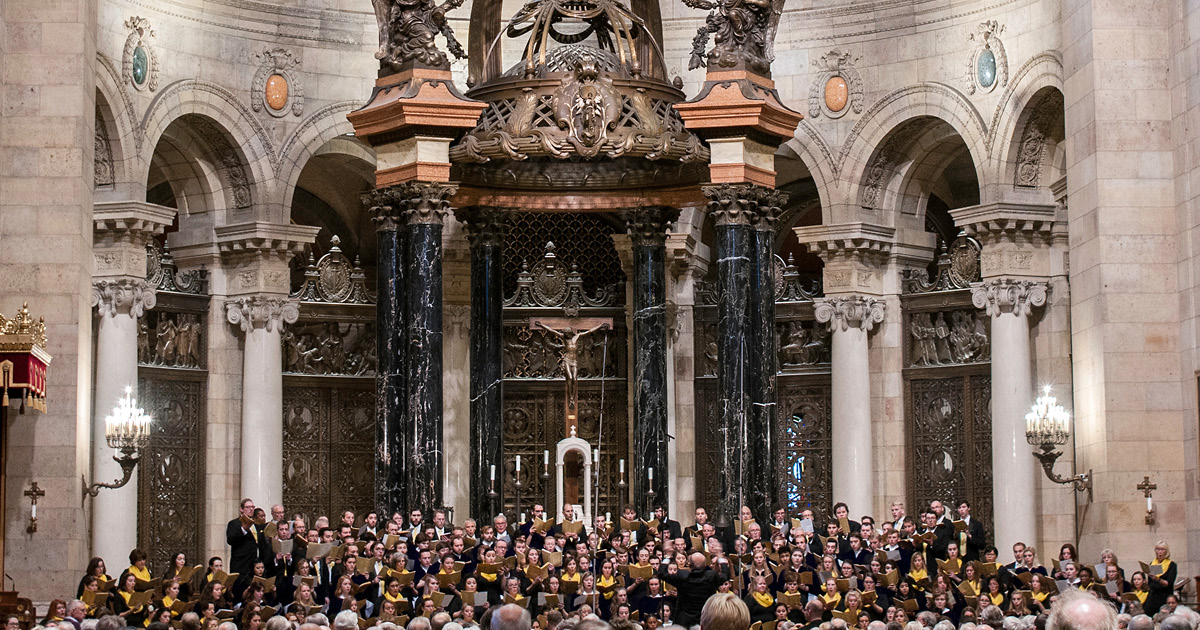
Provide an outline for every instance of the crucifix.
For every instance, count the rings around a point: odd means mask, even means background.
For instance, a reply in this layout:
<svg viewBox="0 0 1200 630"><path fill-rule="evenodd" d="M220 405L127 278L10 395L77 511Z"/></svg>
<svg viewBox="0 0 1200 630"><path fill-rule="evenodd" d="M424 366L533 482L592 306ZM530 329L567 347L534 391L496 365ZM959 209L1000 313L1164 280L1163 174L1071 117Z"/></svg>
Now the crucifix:
<svg viewBox="0 0 1200 630"><path fill-rule="evenodd" d="M574 435L578 420L577 406L578 400L578 374L579 342L584 337L595 333L600 330L611 330L613 326L612 318L530 318L530 329L542 329L562 342L560 361L562 365L565 382L565 435Z"/></svg>
<svg viewBox="0 0 1200 630"><path fill-rule="evenodd" d="M26 490L23 494L31 499L31 510L30 523L27 527L27 532L31 534L37 532L37 512L36 507L39 498L45 496L45 491L40 489L37 482L33 481L30 489Z"/></svg>
<svg viewBox="0 0 1200 630"><path fill-rule="evenodd" d="M1148 476L1144 476L1144 480L1135 487L1143 492L1147 502L1145 521L1146 524L1153 524L1155 519L1152 501L1152 492L1157 488L1157 484L1151 483Z"/></svg>

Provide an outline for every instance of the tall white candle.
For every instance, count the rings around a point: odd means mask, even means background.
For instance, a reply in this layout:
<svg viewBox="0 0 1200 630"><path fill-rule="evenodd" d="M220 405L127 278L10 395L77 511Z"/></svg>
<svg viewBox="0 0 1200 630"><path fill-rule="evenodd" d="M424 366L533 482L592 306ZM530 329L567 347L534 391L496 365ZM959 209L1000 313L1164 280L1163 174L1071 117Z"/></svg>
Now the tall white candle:
<svg viewBox="0 0 1200 630"><path fill-rule="evenodd" d="M654 469L652 468L648 468L648 480L652 482L654 477Z"/></svg>
<svg viewBox="0 0 1200 630"><path fill-rule="evenodd" d="M493 463L490 467L490 480L494 482L495 480L496 471L496 467Z"/></svg>
<svg viewBox="0 0 1200 630"><path fill-rule="evenodd" d="M517 454L516 459L516 472L520 473L521 467L521 456Z"/></svg>
<svg viewBox="0 0 1200 630"><path fill-rule="evenodd" d="M620 458L619 463L619 472L624 475L625 469L625 460Z"/></svg>
<svg viewBox="0 0 1200 630"><path fill-rule="evenodd" d="M549 452L548 450L544 450L544 466L548 466L549 460Z"/></svg>

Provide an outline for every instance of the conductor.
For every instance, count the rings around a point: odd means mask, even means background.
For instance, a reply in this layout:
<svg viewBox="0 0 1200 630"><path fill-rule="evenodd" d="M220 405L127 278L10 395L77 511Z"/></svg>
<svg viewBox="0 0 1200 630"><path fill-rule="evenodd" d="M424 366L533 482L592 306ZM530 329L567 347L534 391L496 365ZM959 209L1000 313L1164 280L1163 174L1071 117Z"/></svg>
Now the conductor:
<svg viewBox="0 0 1200 630"><path fill-rule="evenodd" d="M730 571L728 562L724 557L714 558L717 569L707 567L704 553L696 552L690 556L691 569L681 570L673 565L660 565L659 578L674 586L678 593L677 624L686 628L698 624L703 606L708 599L717 592L721 585L730 579Z"/></svg>

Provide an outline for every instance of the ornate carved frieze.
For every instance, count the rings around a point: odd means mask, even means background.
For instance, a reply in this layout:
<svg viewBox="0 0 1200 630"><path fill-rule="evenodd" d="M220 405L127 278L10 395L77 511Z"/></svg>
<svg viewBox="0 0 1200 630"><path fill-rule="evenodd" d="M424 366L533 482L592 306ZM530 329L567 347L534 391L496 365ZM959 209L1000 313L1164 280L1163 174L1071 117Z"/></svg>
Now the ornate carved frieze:
<svg viewBox="0 0 1200 630"><path fill-rule="evenodd" d="M340 237L333 235L330 250L317 261L310 251L301 287L291 294L292 298L305 302L337 303L342 304L372 304L376 302L366 285L366 276L357 259L351 264L340 248Z"/></svg>
<svg viewBox="0 0 1200 630"><path fill-rule="evenodd" d="M225 133L206 117L193 115L186 119L192 130L198 134L213 152L219 161L228 189L226 193L229 204L239 210L250 208L253 202L247 169L240 154Z"/></svg>
<svg viewBox="0 0 1200 630"><path fill-rule="evenodd" d="M934 118L907 122L895 131L881 146L870 160L862 187L860 205L866 209L878 210L883 204L882 193L893 171L908 147L917 137L937 122Z"/></svg>
<svg viewBox="0 0 1200 630"><path fill-rule="evenodd" d="M770 223L777 220L782 206L786 203L787 193L752 184L722 184L702 187L702 193L709 199L708 212L718 226L736 224L759 226L761 222Z"/></svg>
<svg viewBox="0 0 1200 630"><path fill-rule="evenodd" d="M1062 127L1063 109L1063 101L1056 96L1050 96L1043 99L1034 110L1026 124L1018 150L1014 182L1015 187L1036 188L1041 185L1041 178L1050 139L1057 129Z"/></svg>
<svg viewBox="0 0 1200 630"><path fill-rule="evenodd" d="M203 369L206 344L204 317L197 313L163 312L150 312L139 324L138 345L138 361L140 365L182 368Z"/></svg>
<svg viewBox="0 0 1200 630"><path fill-rule="evenodd" d="M445 36L447 48L457 59L465 58L465 50L455 37L453 30L446 19L446 14L460 6L464 0L448 0L440 4L427 0L372 0L377 20L379 39L379 49L375 55L384 67L397 71L411 65L449 70L450 62L446 54L438 48L435 39L438 34Z"/></svg>
<svg viewBox="0 0 1200 630"><path fill-rule="evenodd" d="M886 313L886 304L883 300L866 297L853 295L820 299L816 301L815 312L816 320L821 323L827 323L832 329L845 331L851 328L860 328L867 332L871 331L877 323L884 321Z"/></svg>
<svg viewBox="0 0 1200 630"><path fill-rule="evenodd" d="M119 314L128 314L135 318L141 318L145 311L153 308L156 303L155 288L142 279L121 278L109 280L98 280L93 282L91 306L97 308L101 316L113 317Z"/></svg>
<svg viewBox="0 0 1200 630"><path fill-rule="evenodd" d="M159 83L159 63L157 53L151 43L156 34L149 19L134 15L124 22L125 29L130 30L123 49L122 68L122 79L139 91L147 89L152 92L157 90Z"/></svg>
<svg viewBox="0 0 1200 630"><path fill-rule="evenodd" d="M771 49L778 16L782 11L782 3L760 0L684 0L684 4L691 8L709 11L705 24L699 28L693 40L689 69L708 66L711 71L732 68L744 68L764 76L769 76L773 54ZM706 53L710 36L714 36L714 47Z"/></svg>
<svg viewBox="0 0 1200 630"><path fill-rule="evenodd" d="M956 365L990 361L990 334L985 317L974 311L962 310L912 313L909 319L910 350L909 365L915 366Z"/></svg>
<svg viewBox="0 0 1200 630"><path fill-rule="evenodd" d="M373 323L350 323L322 322L301 324L288 327L282 334L283 356L283 372L295 374L356 376L374 376L377 364L376 336Z"/></svg>
<svg viewBox="0 0 1200 630"><path fill-rule="evenodd" d="M159 291L203 295L207 294L208 272L203 268L181 272L177 268L168 246L165 242L160 246L153 241L146 246L147 269L146 278L147 282Z"/></svg>
<svg viewBox="0 0 1200 630"><path fill-rule="evenodd" d="M268 332L283 328L284 324L294 324L299 316L299 301L284 298L266 297L256 295L230 300L225 303L226 316L229 323L239 327L247 335L255 328L265 328Z"/></svg>
<svg viewBox="0 0 1200 630"><path fill-rule="evenodd" d="M815 298L822 295L822 283L820 279L805 281L796 266L793 255L789 254L786 264L777 254L774 261L776 282L775 293L775 301L779 303L802 302L810 302Z"/></svg>
<svg viewBox="0 0 1200 630"><path fill-rule="evenodd" d="M561 308L568 317L576 317L580 308L610 306L616 304L619 285L610 285L599 289L590 296L584 289L584 278L577 265L572 263L569 271L565 271L556 254L556 247L553 242L547 242L543 258L530 268L523 262L517 278L516 292L504 301L504 307L536 307Z"/></svg>
<svg viewBox="0 0 1200 630"><path fill-rule="evenodd" d="M402 202L392 187L381 189L375 189L361 195L361 201L366 208L371 220L375 225L377 231L394 231L402 222Z"/></svg>
<svg viewBox="0 0 1200 630"><path fill-rule="evenodd" d="M809 116L814 119L823 115L832 119L837 119L852 111L856 114L862 113L864 98L864 88L861 76L854 66L856 61L850 53L832 50L813 63L819 72L814 79L809 91Z"/></svg>
<svg viewBox="0 0 1200 630"><path fill-rule="evenodd" d="M984 309L989 316L997 317L1008 312L1019 316L1029 316L1033 308L1042 306L1046 303L1048 287L1047 283L1028 280L1016 280L1008 278L1000 278L980 283L972 288L972 301L976 308Z"/></svg>
<svg viewBox="0 0 1200 630"><path fill-rule="evenodd" d="M457 209L455 213L458 220L464 223L467 233L468 239L472 246L498 246L504 244L504 237L507 230L507 210L502 208L474 206L470 207Z"/></svg>
<svg viewBox="0 0 1200 630"><path fill-rule="evenodd" d="M990 92L998 86L1007 86L1008 76L1008 63L1005 48L998 36L1004 31L1004 26L992 19L978 24L975 31L967 39L976 44L967 61L964 82L968 94L973 94L978 90L985 93Z"/></svg>
<svg viewBox="0 0 1200 630"><path fill-rule="evenodd" d="M450 210L449 198L457 192L457 187L449 184L439 183L406 182L378 191L387 197L387 203L382 203L378 206L381 210L390 206L409 224L432 224L441 225Z"/></svg>
<svg viewBox="0 0 1200 630"><path fill-rule="evenodd" d="M102 111L97 103L95 110L94 155L94 188L111 188L115 183L115 170L113 160L112 149Z"/></svg>
<svg viewBox="0 0 1200 630"><path fill-rule="evenodd" d="M981 279L981 249L977 240L961 235L951 243L948 249L943 242L938 259L936 276L931 277L923 270L905 269L904 274L904 292L911 294L966 289Z"/></svg>
<svg viewBox="0 0 1200 630"><path fill-rule="evenodd" d="M776 321L776 330L779 352L779 364L781 371L794 367L811 366L830 363L831 359L830 331L828 326L805 320Z"/></svg>
<svg viewBox="0 0 1200 630"><path fill-rule="evenodd" d="M289 50L282 48L272 48L257 54L260 64L252 84L251 107L256 112L265 111L273 117L284 117L290 113L297 117L302 115L304 106L304 95L301 75L293 70L299 66L300 62Z"/></svg>

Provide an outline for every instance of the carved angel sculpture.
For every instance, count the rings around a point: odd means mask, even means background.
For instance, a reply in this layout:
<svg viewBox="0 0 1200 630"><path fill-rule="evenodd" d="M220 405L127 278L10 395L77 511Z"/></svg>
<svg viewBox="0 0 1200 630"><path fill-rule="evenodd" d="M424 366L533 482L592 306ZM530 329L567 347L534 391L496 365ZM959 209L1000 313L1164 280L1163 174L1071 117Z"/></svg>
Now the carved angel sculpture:
<svg viewBox="0 0 1200 630"><path fill-rule="evenodd" d="M694 39L689 70L715 63L719 67L736 67L741 65L760 73L769 73L771 57L770 47L779 15L782 11L782 0L774 3L770 0L683 0L687 7L710 11L704 26L700 27ZM711 34L715 45L706 55L705 51Z"/></svg>
<svg viewBox="0 0 1200 630"><path fill-rule="evenodd" d="M435 37L440 33L446 38L448 51L458 58L465 58L465 51L456 38L446 18L448 12L460 6L464 0L446 0L440 5L431 0L372 0L379 27L379 49L374 56L397 70L406 61L414 61L430 67L449 67L449 58L436 46Z"/></svg>

